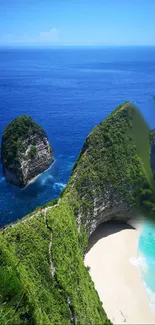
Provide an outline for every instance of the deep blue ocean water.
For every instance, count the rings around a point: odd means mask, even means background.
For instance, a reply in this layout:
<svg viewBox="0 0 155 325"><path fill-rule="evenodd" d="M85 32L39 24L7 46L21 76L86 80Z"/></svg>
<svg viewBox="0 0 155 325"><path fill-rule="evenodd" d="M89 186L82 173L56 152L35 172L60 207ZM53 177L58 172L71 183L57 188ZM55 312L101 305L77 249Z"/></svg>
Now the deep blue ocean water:
<svg viewBox="0 0 155 325"><path fill-rule="evenodd" d="M42 174L31 184L22 190L6 183L0 167L0 227L25 215L37 207L58 196L60 192L67 182L73 165L79 153L85 138L94 126L104 119L119 104L127 100L133 100L142 112L151 127L155 127L155 47L112 47L110 48L75 48L31 49L0 49L0 139L6 125L17 116L24 114L29 115L45 129L54 150L55 162L50 169ZM149 289L155 291L154 275L155 267L155 232L152 226L146 225L139 242L139 248L148 265L147 270L143 275Z"/></svg>

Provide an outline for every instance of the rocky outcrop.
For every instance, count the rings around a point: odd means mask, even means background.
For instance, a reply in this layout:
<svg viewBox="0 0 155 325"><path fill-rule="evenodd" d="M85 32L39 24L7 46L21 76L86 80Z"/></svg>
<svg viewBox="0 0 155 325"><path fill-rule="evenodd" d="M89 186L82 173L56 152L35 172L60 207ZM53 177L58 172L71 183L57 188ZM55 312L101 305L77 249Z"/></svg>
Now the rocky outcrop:
<svg viewBox="0 0 155 325"><path fill-rule="evenodd" d="M22 116L11 122L6 129L3 136L2 141L2 153L1 151L2 158L3 170L5 177L8 182L20 187L25 187L31 180L42 172L46 170L50 166L54 159L51 146L45 133L32 119L24 116ZM26 127L24 129L25 123Z"/></svg>
<svg viewBox="0 0 155 325"><path fill-rule="evenodd" d="M89 211L88 210L86 215L82 208L80 208L77 213L76 216L78 228L79 233L81 229L85 229L89 237L93 232L94 232L99 225L110 220L115 220L127 222L128 221L132 218L137 216L137 212L135 208L128 201L123 199L117 192L118 191L114 191L112 195L111 190L111 188L107 188L106 190L99 195L92 198L92 206Z"/></svg>
<svg viewBox="0 0 155 325"><path fill-rule="evenodd" d="M108 189L105 196L104 192L100 197L95 197L93 207L93 212L91 217L86 223L86 228L87 226L89 236L92 234L101 223L106 222L110 220L114 220L123 221L127 222L130 218L132 218L136 211L133 211L133 209L126 200L122 201L117 195L117 193L113 193L113 197L111 197L111 193Z"/></svg>

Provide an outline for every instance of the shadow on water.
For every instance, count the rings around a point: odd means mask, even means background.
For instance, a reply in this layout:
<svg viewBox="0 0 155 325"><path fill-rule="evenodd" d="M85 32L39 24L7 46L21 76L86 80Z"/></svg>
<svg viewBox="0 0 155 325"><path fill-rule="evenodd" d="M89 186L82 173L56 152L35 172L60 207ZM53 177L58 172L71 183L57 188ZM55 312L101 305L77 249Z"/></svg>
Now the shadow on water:
<svg viewBox="0 0 155 325"><path fill-rule="evenodd" d="M108 221L104 223L101 223L91 235L89 238L88 243L87 254L91 248L101 239L108 236L112 235L123 230L130 229L135 229L134 227L124 222L118 221Z"/></svg>

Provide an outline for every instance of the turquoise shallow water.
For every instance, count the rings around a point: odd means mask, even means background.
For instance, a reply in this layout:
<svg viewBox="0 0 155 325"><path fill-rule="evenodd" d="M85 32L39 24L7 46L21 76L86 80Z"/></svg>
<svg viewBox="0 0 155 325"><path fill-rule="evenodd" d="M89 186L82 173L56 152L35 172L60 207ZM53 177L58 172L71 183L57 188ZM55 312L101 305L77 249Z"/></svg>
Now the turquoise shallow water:
<svg viewBox="0 0 155 325"><path fill-rule="evenodd" d="M141 270L143 280L147 290L149 297L151 306L154 311L155 311L155 224L149 223L150 222L145 222L142 228L142 232L139 239L139 249L140 255L138 263Z"/></svg>

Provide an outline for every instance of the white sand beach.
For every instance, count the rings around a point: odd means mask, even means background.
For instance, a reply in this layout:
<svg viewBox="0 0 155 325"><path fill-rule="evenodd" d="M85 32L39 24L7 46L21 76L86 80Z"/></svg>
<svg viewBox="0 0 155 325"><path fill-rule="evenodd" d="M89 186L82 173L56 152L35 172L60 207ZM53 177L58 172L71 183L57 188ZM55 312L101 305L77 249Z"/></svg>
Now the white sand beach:
<svg viewBox="0 0 155 325"><path fill-rule="evenodd" d="M144 285L139 268L132 264L131 260L138 257L138 243L139 231L130 226L124 224L120 224L116 222L111 222L100 225L98 228L90 238L89 245L89 249L85 257L85 265L90 267L90 273L93 281L94 281L96 289L103 304L103 306L110 320L115 324L155 324L155 313L151 309L149 299L146 291Z"/></svg>

